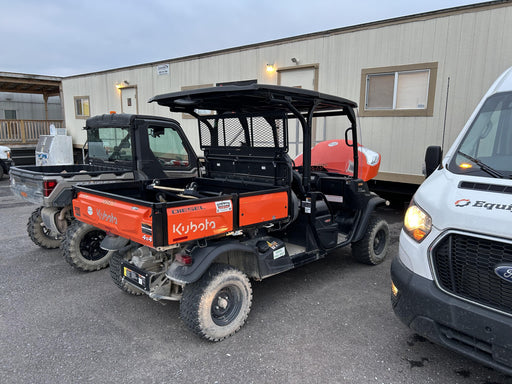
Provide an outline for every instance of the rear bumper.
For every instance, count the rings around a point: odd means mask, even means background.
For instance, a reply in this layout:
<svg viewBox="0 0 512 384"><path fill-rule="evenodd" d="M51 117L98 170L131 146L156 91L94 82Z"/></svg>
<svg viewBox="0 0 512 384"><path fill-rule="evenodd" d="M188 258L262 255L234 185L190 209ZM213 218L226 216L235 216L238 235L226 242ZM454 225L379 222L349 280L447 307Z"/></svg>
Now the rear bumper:
<svg viewBox="0 0 512 384"><path fill-rule="evenodd" d="M391 277L394 284L398 289L398 295L392 295L393 309L397 317L406 325L420 335L436 343L458 352L483 364L512 376L512 332L510 332L512 321L511 317L453 297L439 290L432 280L427 279L415 274L403 265L398 257L393 260L391 268Z"/></svg>

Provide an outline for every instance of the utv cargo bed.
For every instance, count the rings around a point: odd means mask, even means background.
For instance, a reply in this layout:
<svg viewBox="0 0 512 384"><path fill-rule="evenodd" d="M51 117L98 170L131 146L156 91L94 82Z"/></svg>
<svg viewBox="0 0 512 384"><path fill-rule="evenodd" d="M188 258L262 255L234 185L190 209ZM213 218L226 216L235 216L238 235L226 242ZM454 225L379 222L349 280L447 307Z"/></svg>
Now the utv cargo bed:
<svg viewBox="0 0 512 384"><path fill-rule="evenodd" d="M75 218L114 234L154 248L166 247L194 240L211 238L224 235L253 226L276 224L288 221L293 214L291 210L291 196L289 187L272 187L255 183L244 183L233 181L224 181L201 178L194 181L194 190L188 189L177 180L163 180L157 185L144 181L128 182L122 183L90 186L76 186L77 196L73 202Z"/></svg>

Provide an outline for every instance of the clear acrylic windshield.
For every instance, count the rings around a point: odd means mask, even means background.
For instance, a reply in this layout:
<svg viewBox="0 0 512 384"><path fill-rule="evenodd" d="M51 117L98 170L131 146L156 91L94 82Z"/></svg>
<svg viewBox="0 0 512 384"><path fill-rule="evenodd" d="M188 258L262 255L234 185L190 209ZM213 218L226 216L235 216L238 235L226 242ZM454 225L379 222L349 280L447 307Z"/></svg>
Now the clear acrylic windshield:
<svg viewBox="0 0 512 384"><path fill-rule="evenodd" d="M495 94L486 100L449 164L448 169L455 173L486 177L503 178L510 178L512 174L512 92Z"/></svg>

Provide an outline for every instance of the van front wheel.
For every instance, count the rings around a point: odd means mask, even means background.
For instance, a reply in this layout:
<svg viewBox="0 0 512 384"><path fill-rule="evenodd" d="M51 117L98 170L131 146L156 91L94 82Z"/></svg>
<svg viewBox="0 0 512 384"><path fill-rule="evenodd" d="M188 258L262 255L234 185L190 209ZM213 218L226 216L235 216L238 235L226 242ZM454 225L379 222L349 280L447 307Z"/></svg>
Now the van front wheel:
<svg viewBox="0 0 512 384"><path fill-rule="evenodd" d="M361 240L352 243L352 253L356 260L362 263L370 265L376 265L382 263L386 257L389 245L389 228L387 222L383 219L376 216L372 216L369 221L365 234Z"/></svg>

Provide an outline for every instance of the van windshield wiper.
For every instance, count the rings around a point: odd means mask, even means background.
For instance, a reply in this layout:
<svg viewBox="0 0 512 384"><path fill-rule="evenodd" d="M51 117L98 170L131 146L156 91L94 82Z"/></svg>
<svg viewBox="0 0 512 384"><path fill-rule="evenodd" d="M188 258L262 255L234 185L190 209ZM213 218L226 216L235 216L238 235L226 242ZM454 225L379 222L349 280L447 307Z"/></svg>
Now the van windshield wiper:
<svg viewBox="0 0 512 384"><path fill-rule="evenodd" d="M457 153L466 158L472 162L478 165L480 168L482 170L488 174L496 178L505 178L505 175L499 171L491 167L480 160L477 159L459 150Z"/></svg>

